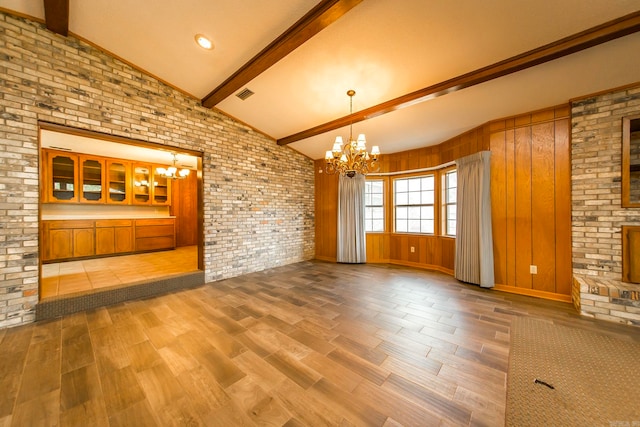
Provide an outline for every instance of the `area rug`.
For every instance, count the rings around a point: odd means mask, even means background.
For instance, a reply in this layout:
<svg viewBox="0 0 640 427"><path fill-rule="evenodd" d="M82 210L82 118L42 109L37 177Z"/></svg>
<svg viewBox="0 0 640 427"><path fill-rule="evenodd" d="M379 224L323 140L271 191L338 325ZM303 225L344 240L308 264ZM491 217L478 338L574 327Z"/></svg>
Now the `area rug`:
<svg viewBox="0 0 640 427"><path fill-rule="evenodd" d="M609 336L592 331L555 325L541 320L519 317L514 320L511 331L511 346L507 379L506 426L579 426L640 427L640 343Z"/></svg>

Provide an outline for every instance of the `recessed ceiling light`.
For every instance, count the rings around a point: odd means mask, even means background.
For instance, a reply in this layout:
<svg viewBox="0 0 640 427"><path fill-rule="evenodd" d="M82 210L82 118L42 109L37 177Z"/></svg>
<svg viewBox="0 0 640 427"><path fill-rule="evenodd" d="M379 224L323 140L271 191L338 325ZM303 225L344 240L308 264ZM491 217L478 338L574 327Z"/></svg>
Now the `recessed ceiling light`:
<svg viewBox="0 0 640 427"><path fill-rule="evenodd" d="M196 34L195 36L195 40L199 46L205 49L209 50L213 49L213 44L211 40L205 36L201 34Z"/></svg>

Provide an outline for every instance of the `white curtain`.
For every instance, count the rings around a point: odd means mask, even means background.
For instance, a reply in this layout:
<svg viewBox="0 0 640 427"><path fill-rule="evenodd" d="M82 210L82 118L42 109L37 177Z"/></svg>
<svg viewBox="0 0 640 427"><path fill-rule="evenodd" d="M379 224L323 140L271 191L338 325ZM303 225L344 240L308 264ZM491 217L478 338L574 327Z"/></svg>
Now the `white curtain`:
<svg viewBox="0 0 640 427"><path fill-rule="evenodd" d="M340 174L339 181L338 211L337 250L337 261L341 263L366 263L366 239L364 215L365 213L365 177L361 174L357 174L351 178Z"/></svg>
<svg viewBox="0 0 640 427"><path fill-rule="evenodd" d="M494 270L491 212L490 175L490 151L484 151L456 160L457 170L457 215L456 238L455 277L464 282L478 284L482 287L494 287Z"/></svg>

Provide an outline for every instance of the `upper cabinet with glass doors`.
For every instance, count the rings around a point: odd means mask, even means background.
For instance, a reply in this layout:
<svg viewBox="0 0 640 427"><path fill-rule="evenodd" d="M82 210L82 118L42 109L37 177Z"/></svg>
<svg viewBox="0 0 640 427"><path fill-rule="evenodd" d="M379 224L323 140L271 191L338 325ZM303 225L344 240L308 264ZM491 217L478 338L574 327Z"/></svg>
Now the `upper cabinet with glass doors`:
<svg viewBox="0 0 640 427"><path fill-rule="evenodd" d="M80 202L85 203L105 203L104 190L104 160L80 155L79 157L80 171L79 175L80 185L79 193L80 197Z"/></svg>
<svg viewBox="0 0 640 427"><path fill-rule="evenodd" d="M43 149L45 161L45 168L43 172L43 190L42 197L44 203L75 203L139 205L163 205L167 206L171 204L171 179L156 173L157 167L153 165L123 160L78 154L54 150Z"/></svg>
<svg viewBox="0 0 640 427"><path fill-rule="evenodd" d="M78 164L79 160L77 155L63 152L47 151L46 156L46 163L47 167L45 175L47 180L45 183L46 190L42 193L46 202L78 203Z"/></svg>
<svg viewBox="0 0 640 427"><path fill-rule="evenodd" d="M106 162L106 178L107 182L106 187L108 192L107 199L107 203L116 204L131 204L130 163L125 161L108 159Z"/></svg>

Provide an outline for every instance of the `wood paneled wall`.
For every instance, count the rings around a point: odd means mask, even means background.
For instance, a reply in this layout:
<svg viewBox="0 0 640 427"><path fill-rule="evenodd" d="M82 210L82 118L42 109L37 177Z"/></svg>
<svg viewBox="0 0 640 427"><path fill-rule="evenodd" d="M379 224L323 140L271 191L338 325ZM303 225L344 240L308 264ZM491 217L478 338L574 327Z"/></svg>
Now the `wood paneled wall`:
<svg viewBox="0 0 640 427"><path fill-rule="evenodd" d="M176 247L198 245L198 202L197 175L196 171L192 171L185 179L172 181L172 198L170 211L171 215L176 217Z"/></svg>
<svg viewBox="0 0 640 427"><path fill-rule="evenodd" d="M337 215L338 193L338 175L329 175L323 172L324 164L324 160L316 160L315 165L315 256L316 259L335 262L337 258Z"/></svg>
<svg viewBox="0 0 640 427"><path fill-rule="evenodd" d="M438 145L381 156L381 172L398 172L438 166L483 150L492 150L492 200L496 289L566 301L570 300L571 276L571 219L569 121L569 106L561 106L516 117L494 121ZM367 263L391 263L431 269L452 273L454 268L455 240L449 237L386 233L367 233ZM325 162L319 159L316 163L316 258L331 261L336 260L336 239L338 178L320 172ZM387 210L387 230L392 230L391 206ZM537 266L537 274L530 274L530 265Z"/></svg>
<svg viewBox="0 0 640 427"><path fill-rule="evenodd" d="M569 105L495 122L489 124L492 176L492 209L495 267L495 280L498 288L525 294L565 300L569 299L571 287L571 209L570 183L571 175L569 136ZM531 273L532 266L537 269L537 273Z"/></svg>

